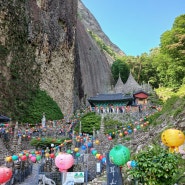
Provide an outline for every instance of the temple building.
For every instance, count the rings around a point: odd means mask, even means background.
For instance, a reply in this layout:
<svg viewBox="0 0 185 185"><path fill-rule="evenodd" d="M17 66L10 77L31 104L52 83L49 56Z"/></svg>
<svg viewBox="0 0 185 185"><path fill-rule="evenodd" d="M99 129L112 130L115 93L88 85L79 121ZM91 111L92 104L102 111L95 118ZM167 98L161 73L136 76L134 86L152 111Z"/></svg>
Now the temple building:
<svg viewBox="0 0 185 185"><path fill-rule="evenodd" d="M89 98L88 101L90 105L92 110L98 112L102 113L107 112L114 112L118 113L126 111L137 108L138 106L141 107L147 104L147 101L149 94L143 90L141 85L138 84L130 72L129 76L125 84L122 81L120 75L119 76L118 80L113 90L113 92L110 92L106 94L97 94L96 96L92 97Z"/></svg>
<svg viewBox="0 0 185 185"><path fill-rule="evenodd" d="M129 105L132 105L133 101L133 97L129 95L124 96L122 93L117 93L115 94L98 94L97 96L89 98L88 100L91 106L92 110L96 110L95 111L104 113L105 112L123 112L125 111L125 107Z"/></svg>

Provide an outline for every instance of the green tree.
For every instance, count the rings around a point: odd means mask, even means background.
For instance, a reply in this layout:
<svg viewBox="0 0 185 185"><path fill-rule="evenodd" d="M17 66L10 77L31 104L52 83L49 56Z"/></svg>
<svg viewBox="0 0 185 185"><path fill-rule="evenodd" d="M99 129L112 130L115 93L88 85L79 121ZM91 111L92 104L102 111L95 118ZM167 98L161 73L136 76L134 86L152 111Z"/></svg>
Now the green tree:
<svg viewBox="0 0 185 185"><path fill-rule="evenodd" d="M126 63L126 59L127 58L123 57L118 59L112 64L111 69L111 71L113 75L114 80L117 81L119 77L119 73L124 84L127 80L129 75L130 70L128 64Z"/></svg>
<svg viewBox="0 0 185 185"><path fill-rule="evenodd" d="M101 116L96 114L95 112L90 112L86 114L81 118L81 130L82 132L92 134L93 132L93 127L95 130L99 130L100 128ZM75 131L77 131L78 133L79 129L79 124L75 127Z"/></svg>
<svg viewBox="0 0 185 185"><path fill-rule="evenodd" d="M175 20L172 29L167 31L162 34L161 39L161 51L162 53L170 56L171 57L171 61L168 65L166 72L169 77L168 80L169 81L168 85L172 87L177 88L183 83L185 71L185 26L185 14L180 16L178 16Z"/></svg>
<svg viewBox="0 0 185 185"><path fill-rule="evenodd" d="M30 104L28 108L28 114L26 115L25 116L23 120L22 120L25 124L26 122L30 123L40 123L42 118L43 113L45 113L47 121L48 120L58 120L63 118L63 115L59 107L55 101L44 91L38 90L34 99L33 100Z"/></svg>

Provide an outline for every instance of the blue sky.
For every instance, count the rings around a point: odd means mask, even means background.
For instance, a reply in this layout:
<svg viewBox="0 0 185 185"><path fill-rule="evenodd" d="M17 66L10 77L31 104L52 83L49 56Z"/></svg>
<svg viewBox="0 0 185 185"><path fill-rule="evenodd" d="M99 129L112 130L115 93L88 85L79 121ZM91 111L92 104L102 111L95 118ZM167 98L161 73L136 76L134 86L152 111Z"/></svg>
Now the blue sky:
<svg viewBox="0 0 185 185"><path fill-rule="evenodd" d="M81 0L84 4L92 13L99 23L102 29L109 38L115 44L123 51L128 55L136 56L141 54L145 52L149 53L150 49L154 48L160 45L160 35L171 28L176 17L180 15L185 14L185 0Z"/></svg>

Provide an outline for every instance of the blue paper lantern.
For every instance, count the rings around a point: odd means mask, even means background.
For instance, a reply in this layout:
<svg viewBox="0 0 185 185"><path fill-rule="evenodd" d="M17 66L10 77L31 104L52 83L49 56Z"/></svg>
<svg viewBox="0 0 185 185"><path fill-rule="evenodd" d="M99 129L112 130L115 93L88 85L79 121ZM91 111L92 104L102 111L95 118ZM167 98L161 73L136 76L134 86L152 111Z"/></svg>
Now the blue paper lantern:
<svg viewBox="0 0 185 185"><path fill-rule="evenodd" d="M137 166L137 162L134 160L132 160L131 163L131 167L134 168Z"/></svg>
<svg viewBox="0 0 185 185"><path fill-rule="evenodd" d="M82 150L86 150L86 146L84 145L82 145L81 148Z"/></svg>

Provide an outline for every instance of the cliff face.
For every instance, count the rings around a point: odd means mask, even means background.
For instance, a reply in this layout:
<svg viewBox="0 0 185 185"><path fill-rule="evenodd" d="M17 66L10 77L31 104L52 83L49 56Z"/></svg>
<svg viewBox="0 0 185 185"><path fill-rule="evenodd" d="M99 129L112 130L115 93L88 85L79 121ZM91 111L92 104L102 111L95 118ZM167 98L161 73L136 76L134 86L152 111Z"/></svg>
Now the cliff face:
<svg viewBox="0 0 185 185"><path fill-rule="evenodd" d="M50 96L56 101L63 112L66 113L72 110L73 106L73 98L74 76L75 63L74 58L75 29L76 27L77 5L77 0L59 1L61 0L52 0L40 1L30 0L27 4L27 12L29 16L29 22L28 26L29 30L29 38L31 42L37 44L35 53L36 59L37 64L41 66L40 88L47 91ZM36 28L39 27L39 29Z"/></svg>
<svg viewBox="0 0 185 185"><path fill-rule="evenodd" d="M35 90L39 88L46 91L57 103L64 114L69 114L82 105L86 104L86 98L110 90L112 79L111 75L109 59L87 32L87 28L90 28L84 19L77 19L78 4L78 0L59 1L61 0L29 0L25 1L19 0L0 0L0 64L0 109L2 114L11 115L12 112L19 117L21 110L25 110L30 100L30 94L34 95ZM102 35L100 28L96 20L91 16L93 20L89 20L96 29L99 35L102 36L107 43L111 43L107 37ZM117 52L121 52L115 45L114 47ZM83 7L82 13L87 10ZM81 7L81 2L79 2Z"/></svg>
<svg viewBox="0 0 185 185"><path fill-rule="evenodd" d="M98 93L105 93L109 91L111 87L112 79L111 73L110 66L107 59L105 55L100 49L97 45L96 43L86 31L86 30L83 24L78 20L77 23L77 38L76 36L78 46L79 56L80 69L82 81L82 88L84 92L84 97L88 98L86 97L94 96Z"/></svg>

